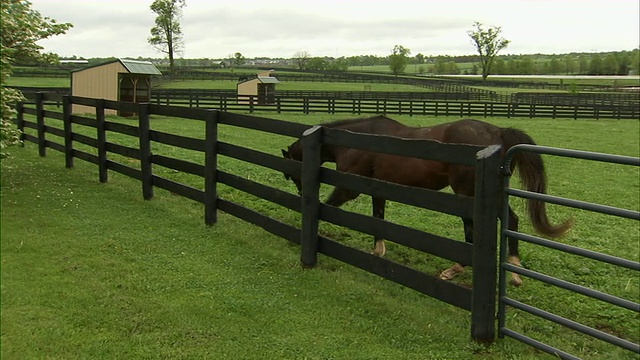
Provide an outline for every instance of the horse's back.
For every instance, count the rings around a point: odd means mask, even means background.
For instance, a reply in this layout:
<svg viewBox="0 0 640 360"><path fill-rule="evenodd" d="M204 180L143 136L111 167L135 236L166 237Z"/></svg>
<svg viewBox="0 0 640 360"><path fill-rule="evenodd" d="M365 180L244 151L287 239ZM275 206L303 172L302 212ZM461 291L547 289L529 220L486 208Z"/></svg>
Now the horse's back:
<svg viewBox="0 0 640 360"><path fill-rule="evenodd" d="M499 145L502 143L501 134L502 129L501 128L483 121L472 119L463 119L454 122L448 123L442 134L442 138L440 141L447 143L467 144L476 145Z"/></svg>
<svg viewBox="0 0 640 360"><path fill-rule="evenodd" d="M409 127L395 120L383 115L378 115L370 117L342 120L324 124L323 126L333 128L341 129L355 132L371 134L396 136L400 135L406 131Z"/></svg>

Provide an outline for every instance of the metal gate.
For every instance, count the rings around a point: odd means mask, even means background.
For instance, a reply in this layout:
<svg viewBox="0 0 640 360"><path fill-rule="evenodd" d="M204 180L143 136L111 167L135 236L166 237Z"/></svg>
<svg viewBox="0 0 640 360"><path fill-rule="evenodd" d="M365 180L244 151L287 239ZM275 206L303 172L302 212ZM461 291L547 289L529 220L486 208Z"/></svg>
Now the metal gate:
<svg viewBox="0 0 640 360"><path fill-rule="evenodd" d="M640 313L640 304L548 275L506 263L507 251L507 237L512 237L524 242L540 246L629 269L636 274L640 271L640 263L617 257L545 239L520 232L508 230L507 212L510 196L544 201L548 203L590 211L633 220L640 220L640 212L592 203L510 188L510 174L504 174L504 200L503 204L504 214L501 229L501 240L499 278L499 296L498 311L499 337L508 336L563 359L579 359L578 357L508 328L506 321L507 306L517 309L630 351L640 354L640 345L599 330L508 297L506 286L506 272L510 271L554 286L605 302L612 305ZM507 153L502 167L508 171L512 159L515 153L524 151L550 155L610 163L623 165L640 166L640 158L530 145L513 146Z"/></svg>

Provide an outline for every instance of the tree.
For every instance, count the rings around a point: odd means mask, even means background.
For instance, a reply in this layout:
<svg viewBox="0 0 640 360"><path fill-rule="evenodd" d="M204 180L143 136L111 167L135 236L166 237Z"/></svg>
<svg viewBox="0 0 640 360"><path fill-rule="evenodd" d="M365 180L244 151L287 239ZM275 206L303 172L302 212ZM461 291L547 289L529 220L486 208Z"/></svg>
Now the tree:
<svg viewBox="0 0 640 360"><path fill-rule="evenodd" d="M583 55L582 54L579 58L579 74L587 74L588 72L589 60L587 56Z"/></svg>
<svg viewBox="0 0 640 360"><path fill-rule="evenodd" d="M640 50L636 49L635 49L630 56L631 58L630 70L636 75L640 74Z"/></svg>
<svg viewBox="0 0 640 360"><path fill-rule="evenodd" d="M565 73L567 75L575 73L578 65L573 55L569 54L564 57Z"/></svg>
<svg viewBox="0 0 640 360"><path fill-rule="evenodd" d="M507 47L510 41L505 39L500 36L502 28L493 26L485 30L480 22L474 22L474 29L467 32L480 57L482 72L482 76L483 82L487 78L491 71L492 65L495 58L499 51Z"/></svg>
<svg viewBox="0 0 640 360"><path fill-rule="evenodd" d="M389 56L389 67L393 74L397 76L398 74L403 73L408 63L408 55L410 54L410 50L400 45L395 45L392 51L392 55Z"/></svg>
<svg viewBox="0 0 640 360"><path fill-rule="evenodd" d="M328 63L327 68L327 70L336 71L348 71L349 67L349 64L346 58L342 57L339 58L334 60Z"/></svg>
<svg viewBox="0 0 640 360"><path fill-rule="evenodd" d="M554 55L548 63L548 68L547 73L552 74L558 74L562 72L562 65L561 63L556 56L555 57Z"/></svg>
<svg viewBox="0 0 640 360"><path fill-rule="evenodd" d="M170 72L174 74L174 55L182 51L182 33L180 23L180 19L182 15L182 8L186 5L184 0L155 0L149 8L158 15L155 20L155 26L150 29L151 36L148 38L148 42L161 52L167 54L169 58Z"/></svg>
<svg viewBox="0 0 640 360"><path fill-rule="evenodd" d="M435 62L431 70L432 73L437 75L441 75L446 73L446 65L445 61L443 57L438 57Z"/></svg>
<svg viewBox="0 0 640 360"><path fill-rule="evenodd" d="M617 53L613 56L615 56L619 66L618 68L617 75L627 75L629 74L630 66L631 62L630 53L626 51L621 51L623 52Z"/></svg>
<svg viewBox="0 0 640 360"><path fill-rule="evenodd" d="M327 69L328 64L324 57L314 57L310 58L305 66L305 69L310 70L319 71L323 71Z"/></svg>
<svg viewBox="0 0 640 360"><path fill-rule="evenodd" d="M11 65L16 62L34 62L39 63L57 61L57 55L42 53L43 48L36 42L56 35L64 34L73 25L69 23L59 23L55 20L41 15L38 11L31 9L31 2L20 0L2 0L1 5L0 28L0 56L1 60L0 67L0 82L3 86L12 74ZM19 131L13 127L11 122L15 115L15 109L11 106L24 99L20 91L2 86L0 90L0 111L1 115L0 138L0 155L5 156L6 147L19 143Z"/></svg>
<svg viewBox="0 0 640 360"><path fill-rule="evenodd" d="M456 75L460 73L460 71L457 65L454 61L448 61L445 65L445 73L448 74L452 75Z"/></svg>
<svg viewBox="0 0 640 360"><path fill-rule="evenodd" d="M535 72L535 65L531 57L529 56L525 56L518 64L518 74L527 75L533 75Z"/></svg>
<svg viewBox="0 0 640 360"><path fill-rule="evenodd" d="M493 73L498 75L502 75L507 74L507 66L504 59L500 58L497 58L494 63L493 69Z"/></svg>
<svg viewBox="0 0 640 360"><path fill-rule="evenodd" d="M602 73L605 75L614 75L618 74L619 70L619 63L615 55L611 53L608 53L604 58L602 62Z"/></svg>
<svg viewBox="0 0 640 360"><path fill-rule="evenodd" d="M299 51L294 54L294 56L299 70L300 69L305 69L307 64L308 63L310 58L310 54L306 51Z"/></svg>
<svg viewBox="0 0 640 360"><path fill-rule="evenodd" d="M234 62L235 66L239 66L245 63L246 59L245 58L240 52L236 52L234 55Z"/></svg>
<svg viewBox="0 0 640 360"><path fill-rule="evenodd" d="M595 54L595 55L591 57L589 64L588 73L590 75L601 75L604 73L603 70L603 61L601 57L597 54Z"/></svg>

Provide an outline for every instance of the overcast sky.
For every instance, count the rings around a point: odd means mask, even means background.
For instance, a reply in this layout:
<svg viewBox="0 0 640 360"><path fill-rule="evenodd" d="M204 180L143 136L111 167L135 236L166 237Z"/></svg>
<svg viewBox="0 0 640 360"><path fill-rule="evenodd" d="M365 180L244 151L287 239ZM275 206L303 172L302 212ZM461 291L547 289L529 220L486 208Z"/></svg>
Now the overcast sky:
<svg viewBox="0 0 640 360"><path fill-rule="evenodd" d="M475 21L501 27L503 36L512 42L501 54L592 52L631 50L640 46L640 0L325 0L187 0L181 22L184 41L183 58L225 58L239 51L247 58L259 57L292 58L297 51L305 51L312 56L344 56L367 55L388 56L395 44L411 49L411 54L438 55L463 55L476 53L467 34ZM164 57L147 43L149 31L154 24L155 14L148 8L153 0L31 0L33 9L60 22L70 22L75 26L65 34L39 42L48 51L62 56L97 57Z"/></svg>

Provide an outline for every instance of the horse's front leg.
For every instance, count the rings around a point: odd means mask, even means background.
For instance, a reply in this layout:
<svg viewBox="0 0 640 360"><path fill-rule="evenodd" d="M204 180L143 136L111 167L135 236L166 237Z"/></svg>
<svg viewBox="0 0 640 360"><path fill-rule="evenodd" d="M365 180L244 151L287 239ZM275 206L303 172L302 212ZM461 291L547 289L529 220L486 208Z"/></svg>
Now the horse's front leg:
<svg viewBox="0 0 640 360"><path fill-rule="evenodd" d="M373 212L373 216L379 219L384 219L385 207L385 199L380 198L372 197ZM386 247L383 239L379 237L375 237L374 242L374 249L372 254L381 257L385 255L386 251Z"/></svg>
<svg viewBox="0 0 640 360"><path fill-rule="evenodd" d="M445 270L440 274L440 279L445 280L451 280L460 273L462 273L466 264L457 263ZM465 235L465 241L468 243L473 243L473 222L471 219L467 219L463 218L464 229Z"/></svg>

